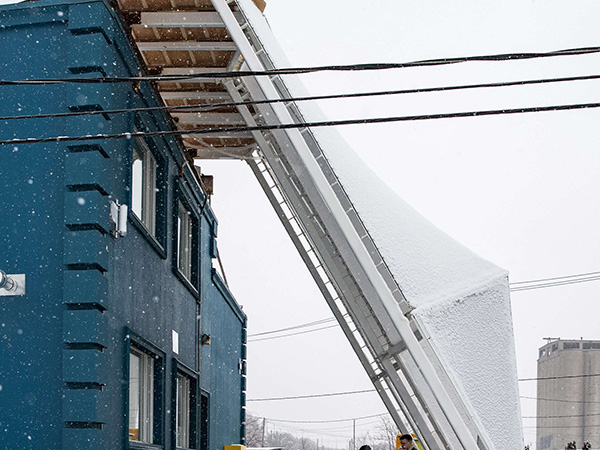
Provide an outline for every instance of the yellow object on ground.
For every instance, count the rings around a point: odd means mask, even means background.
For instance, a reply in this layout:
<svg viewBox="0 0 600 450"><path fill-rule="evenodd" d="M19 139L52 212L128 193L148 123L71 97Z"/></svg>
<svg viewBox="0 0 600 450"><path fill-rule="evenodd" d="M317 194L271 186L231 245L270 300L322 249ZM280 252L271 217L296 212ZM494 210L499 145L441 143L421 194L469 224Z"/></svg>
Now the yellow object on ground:
<svg viewBox="0 0 600 450"><path fill-rule="evenodd" d="M224 446L224 450L246 450L246 448L244 445L238 444L236 445L226 445Z"/></svg>

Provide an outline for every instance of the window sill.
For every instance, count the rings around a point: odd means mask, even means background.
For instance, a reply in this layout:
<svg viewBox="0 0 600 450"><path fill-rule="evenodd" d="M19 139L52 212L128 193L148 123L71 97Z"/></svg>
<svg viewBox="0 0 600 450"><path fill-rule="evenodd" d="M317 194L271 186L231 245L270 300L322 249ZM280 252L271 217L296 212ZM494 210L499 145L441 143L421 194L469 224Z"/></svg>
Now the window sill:
<svg viewBox="0 0 600 450"><path fill-rule="evenodd" d="M164 446L162 445L153 444L135 441L128 441L128 443L127 450L160 450L164 449Z"/></svg>
<svg viewBox="0 0 600 450"><path fill-rule="evenodd" d="M177 277L197 300L201 297L198 290L177 267L174 267L173 270L174 273Z"/></svg>
<svg viewBox="0 0 600 450"><path fill-rule="evenodd" d="M144 237L147 240L162 259L166 259L167 257L166 251L163 245L158 241L156 237L151 234L146 227L134 213L130 213L129 218L130 222L136 227Z"/></svg>

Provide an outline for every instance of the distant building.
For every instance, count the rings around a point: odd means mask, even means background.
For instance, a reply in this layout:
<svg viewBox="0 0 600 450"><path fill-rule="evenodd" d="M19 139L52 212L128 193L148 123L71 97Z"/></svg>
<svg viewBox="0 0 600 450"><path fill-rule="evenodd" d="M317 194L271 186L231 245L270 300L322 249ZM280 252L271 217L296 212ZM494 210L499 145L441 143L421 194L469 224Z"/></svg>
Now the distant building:
<svg viewBox="0 0 600 450"><path fill-rule="evenodd" d="M0 145L0 269L11 275L24 275L25 293L0 291L0 400L0 449L87 450L150 449L222 449L226 444L244 444L246 316L212 266L216 253L217 221L207 201L208 194L179 140L172 137L140 137L126 138ZM132 77L144 70L114 8L102 0L41 0L0 7L0 80L14 80L105 76ZM163 105L150 83L61 83L0 87L0 117L153 107ZM169 117L161 112L137 112L0 120L0 139L130 133L139 130L149 132L170 130Z"/></svg>
<svg viewBox="0 0 600 450"><path fill-rule="evenodd" d="M578 340L563 340L559 339L551 341L539 349L538 368L537 401L537 450L563 450L568 442L576 441L579 449L585 441L589 441L594 449L600 448L600 376L593 376L600 373L600 341Z"/></svg>

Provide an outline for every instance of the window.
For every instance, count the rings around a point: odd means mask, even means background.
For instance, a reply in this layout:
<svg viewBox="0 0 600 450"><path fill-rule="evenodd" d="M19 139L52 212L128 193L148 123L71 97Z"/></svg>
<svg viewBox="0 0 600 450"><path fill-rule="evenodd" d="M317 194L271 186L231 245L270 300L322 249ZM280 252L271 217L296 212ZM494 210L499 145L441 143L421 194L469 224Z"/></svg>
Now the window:
<svg viewBox="0 0 600 450"><path fill-rule="evenodd" d="M131 348L129 358L129 440L150 443L154 443L153 433L155 394L155 369L156 359L153 355Z"/></svg>
<svg viewBox="0 0 600 450"><path fill-rule="evenodd" d="M131 208L133 212L146 228L152 236L156 236L156 228L157 178L158 174L156 158L152 153L147 144L141 139L135 139L134 143L131 172L132 170L131 193L132 197L131 202Z"/></svg>
<svg viewBox="0 0 600 450"><path fill-rule="evenodd" d="M177 266L182 275L184 275L188 281L193 282L193 278L195 270L195 261L193 235L194 237L194 221L191 213L181 201L178 202L178 238L177 246L178 250L177 261Z"/></svg>
<svg viewBox="0 0 600 450"><path fill-rule="evenodd" d="M189 377L181 373L178 373L176 382L177 384L176 409L176 447L183 448L191 448L190 442L191 432L191 391L192 383Z"/></svg>
<svg viewBox="0 0 600 450"><path fill-rule="evenodd" d="M564 342L563 345L563 349L567 350L570 349L579 349L580 347L579 342Z"/></svg>
<svg viewBox="0 0 600 450"><path fill-rule="evenodd" d="M204 391L201 392L200 407L201 410L200 415L201 422L200 423L200 450L208 450L210 446L209 445L209 427L210 419L209 394Z"/></svg>

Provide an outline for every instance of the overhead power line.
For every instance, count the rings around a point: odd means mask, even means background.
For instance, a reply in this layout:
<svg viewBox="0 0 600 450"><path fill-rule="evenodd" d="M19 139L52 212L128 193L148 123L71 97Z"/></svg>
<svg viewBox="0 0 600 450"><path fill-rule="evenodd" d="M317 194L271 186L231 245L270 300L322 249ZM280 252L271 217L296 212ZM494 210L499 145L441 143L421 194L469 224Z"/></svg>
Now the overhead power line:
<svg viewBox="0 0 600 450"><path fill-rule="evenodd" d="M267 337L255 339L249 339L247 343L263 341L281 338L304 334L313 332L332 328L336 328L338 325L336 322L335 324L322 327L309 330L300 331L293 333L289 333L284 335Z"/></svg>
<svg viewBox="0 0 600 450"><path fill-rule="evenodd" d="M573 429L573 428L577 429L581 429L581 425L552 425L550 426L525 426L522 428L529 429ZM592 424L590 425L586 424L586 428L588 425L590 428L600 426L600 424Z"/></svg>
<svg viewBox="0 0 600 450"><path fill-rule="evenodd" d="M600 374L582 374L580 375L570 375L560 376L542 377L532 378L518 379L519 382L530 381L550 380L567 379L582 378L586 378L599 377L600 375Z"/></svg>
<svg viewBox="0 0 600 450"><path fill-rule="evenodd" d="M534 397L522 396L519 398L526 399L548 401L566 403L590 404L599 404L600 402L590 401L573 400L553 399L544 398L538 397Z"/></svg>
<svg viewBox="0 0 600 450"><path fill-rule="evenodd" d="M600 280L600 272L592 272L588 273L566 276L535 280L511 283L511 292L552 287Z"/></svg>
<svg viewBox="0 0 600 450"><path fill-rule="evenodd" d="M591 417L600 416L600 413L594 413L590 414L570 415L545 416L524 416L521 418L526 419L549 419L568 418L572 418Z"/></svg>
<svg viewBox="0 0 600 450"><path fill-rule="evenodd" d="M342 392L332 393L316 394L296 396L276 397L271 398L253 399L249 399L246 401L251 402L274 401L285 400L316 398L337 396L358 394L376 392L376 389L368 389L366 390L362 390Z"/></svg>
<svg viewBox="0 0 600 450"><path fill-rule="evenodd" d="M310 394L295 396L290 396L266 398L250 399L246 401L253 402L273 401L290 400L301 399L316 398L336 396L351 395L366 393L372 393L377 392L376 389L368 389L364 390L348 391L330 393ZM565 403L588 404L598 404L600 402L576 400L554 399L544 398L540 397L520 396L519 398L525 399Z"/></svg>
<svg viewBox="0 0 600 450"><path fill-rule="evenodd" d="M529 52L488 55L431 59L400 63L373 63L342 65L334 65L276 69L260 71L229 71L180 75L137 76L133 77L93 77L87 78L83 77L21 80L0 80L0 85L12 85L74 83L104 83L150 81L157 82L168 82L201 78L231 78L282 75L294 75L328 71L341 71L345 72L364 71L398 69L415 67L447 65L468 62L493 62L535 59L552 57L581 55L592 54L600 52L600 47L586 47L584 48L574 48L548 52Z"/></svg>
<svg viewBox="0 0 600 450"><path fill-rule="evenodd" d="M276 330L269 331L248 335L248 338L256 337L271 334L302 328L310 326L314 326L323 324L335 320L334 318L325 318L327 319L322 319L310 322L292 326Z"/></svg>
<svg viewBox="0 0 600 450"><path fill-rule="evenodd" d="M18 138L10 140L1 140L0 145L16 145L32 143L68 142L77 141L84 141L104 139L116 139L138 137L176 136L187 135L203 135L213 133L251 131L260 131L337 126L346 125L372 124L456 118L467 118L487 116L542 112L600 108L600 103L586 103L584 104L560 105L494 110L490 110L450 113L404 116L341 120L333 121L302 122L298 123L250 126L209 128L189 130L177 130L142 132L129 132L113 134L102 134L79 136L61 136L42 138Z"/></svg>
<svg viewBox="0 0 600 450"><path fill-rule="evenodd" d="M580 274L523 281L513 282L509 283L511 293L512 292L526 290L539 289L586 282L600 280L600 272L590 272ZM336 318L332 318L321 319L316 321L300 324L286 328L268 331L251 335L248 337L260 336L279 333L290 330L325 324L331 322L336 322ZM259 339L250 339L250 342L257 342L263 340L268 340L282 338L321 330L335 327L336 325L328 326L310 330L300 331L299 332Z"/></svg>
<svg viewBox="0 0 600 450"><path fill-rule="evenodd" d="M388 415L390 413L384 413L366 416L351 418L340 419L326 420L315 421L315 420L306 421L292 420L282 420L278 419L264 418L268 421L272 422L291 423L311 424L324 423L329 423L348 422L356 420L360 420L372 418L376 417L380 417Z"/></svg>
<svg viewBox="0 0 600 450"><path fill-rule="evenodd" d="M225 107L231 107L279 103L312 101L338 99L360 98L395 95L441 92L485 88L492 88L544 84L564 82L598 80L600 75L586 75L569 77L545 79L509 81L503 82L474 84L394 90L310 96L284 98L280 99L257 100L237 102L233 101L195 105L164 106L133 108L126 108L107 110L102 109L96 110L66 112L62 113L32 114L27 115L5 116L0 117L0 121L26 119L62 118L77 116L106 115L159 111L204 112L208 110Z"/></svg>

